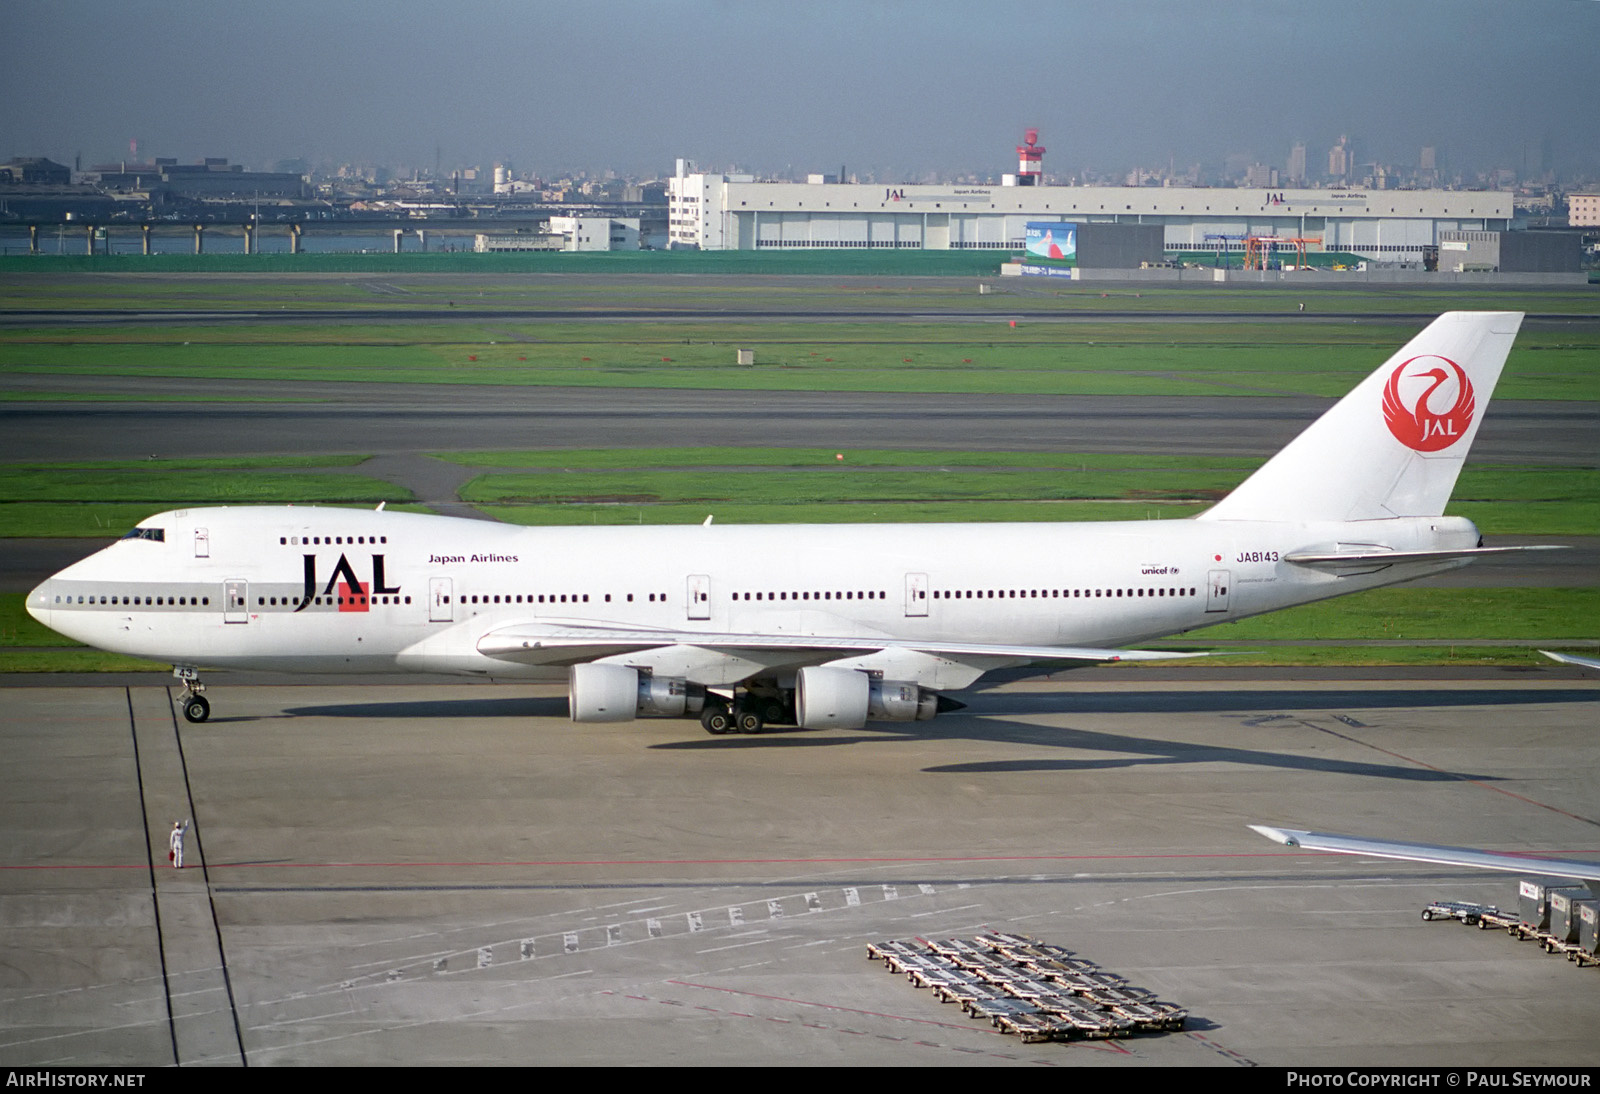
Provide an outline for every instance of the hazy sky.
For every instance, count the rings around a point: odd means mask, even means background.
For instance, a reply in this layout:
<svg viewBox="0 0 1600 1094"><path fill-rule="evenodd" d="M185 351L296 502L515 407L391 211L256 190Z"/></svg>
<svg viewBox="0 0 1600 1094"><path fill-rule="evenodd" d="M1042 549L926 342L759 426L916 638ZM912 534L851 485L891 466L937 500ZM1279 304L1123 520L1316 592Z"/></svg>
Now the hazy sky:
<svg viewBox="0 0 1600 1094"><path fill-rule="evenodd" d="M260 169L284 158L427 167L508 164L548 175L577 169L665 175L679 155L713 168L870 171L908 180L928 170L1011 171L1024 127L1039 126L1050 173L1220 161L1237 154L1282 167L1292 141L1305 140L1313 174L1341 132L1361 139L1366 157L1415 166L1421 145L1435 144L1451 166L1519 166L1546 141L1556 168L1600 171L1600 4L1592 0L925 0L593 0L552 4L536 0L0 0L0 158L40 154L68 164L124 159L135 137L141 158L224 156Z"/></svg>

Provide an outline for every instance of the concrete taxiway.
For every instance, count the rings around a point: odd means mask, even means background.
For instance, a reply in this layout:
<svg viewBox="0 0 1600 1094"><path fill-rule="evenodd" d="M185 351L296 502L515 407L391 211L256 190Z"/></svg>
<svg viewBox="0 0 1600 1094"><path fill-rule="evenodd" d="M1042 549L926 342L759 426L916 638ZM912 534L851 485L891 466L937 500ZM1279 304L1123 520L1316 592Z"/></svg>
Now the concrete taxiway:
<svg viewBox="0 0 1600 1094"><path fill-rule="evenodd" d="M1600 969L1583 969L1502 935L1418 918L1434 897L1514 905L1515 879L1454 869L1309 854L1272 845L1244 827L1251 822L1600 859L1600 680L1573 668L1522 670L1095 669L979 694L969 709L920 725L711 738L690 721L574 726L558 690L518 685L318 682L214 675L210 724L183 723L159 680L61 681L6 687L0 731L0 812L8 837L0 864L0 1064L714 1063L1104 1065L1600 1064ZM1192 1011L1187 1031L1107 1043L1020 1045L865 960L869 940L966 936L987 927L1022 932L1069 947ZM166 866L166 833L189 816L188 869Z"/></svg>
<svg viewBox="0 0 1600 1094"><path fill-rule="evenodd" d="M10 374L0 378L0 390L30 394L28 401L0 402L0 462L163 458L317 453L412 454L455 450L662 446L687 445L1107 452L1269 457L1336 401L1258 387L1238 396L1085 396L447 386L371 383L140 379ZM1473 449L1472 460L1590 467L1600 432L1600 412L1592 403L1503 399L1491 405ZM50 400L48 394L93 395L96 401Z"/></svg>

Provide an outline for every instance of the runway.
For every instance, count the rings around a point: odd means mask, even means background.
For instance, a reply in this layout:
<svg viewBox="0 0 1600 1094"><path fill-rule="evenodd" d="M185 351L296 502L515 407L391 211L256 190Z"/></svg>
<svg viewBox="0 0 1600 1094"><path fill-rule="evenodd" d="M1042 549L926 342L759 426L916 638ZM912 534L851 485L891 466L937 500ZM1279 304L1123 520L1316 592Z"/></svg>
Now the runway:
<svg viewBox="0 0 1600 1094"><path fill-rule="evenodd" d="M196 380L119 380L93 377L0 375L0 390L93 394L98 401L0 401L0 462L317 453L415 454L435 451L565 447L750 446L1112 452L1266 457L1276 451L1337 400L1249 392L1235 397L1065 396L508 387ZM1600 438L1600 409L1587 402L1501 401L1491 405L1474 445L1472 459L1590 467Z"/></svg>
<svg viewBox="0 0 1600 1094"><path fill-rule="evenodd" d="M1498 934L1418 918L1434 897L1515 905L1514 877L1288 851L1246 830L1249 822L1600 859L1600 681L1573 668L1530 666L1528 671L1094 669L978 695L970 709L916 726L711 738L685 720L574 726L553 688L212 678L213 721L197 727L175 718L168 689L147 678L5 687L0 804L7 835L0 874L8 953L0 977L0 1064L712 1064L910 1064L1007 1066L1600 1064L1600 975ZM1188 1030L1109 1043L1020 1045L865 960L868 940L964 936L991 927L1063 944L1192 1011ZM165 866L165 832L181 817L194 817L185 871Z"/></svg>

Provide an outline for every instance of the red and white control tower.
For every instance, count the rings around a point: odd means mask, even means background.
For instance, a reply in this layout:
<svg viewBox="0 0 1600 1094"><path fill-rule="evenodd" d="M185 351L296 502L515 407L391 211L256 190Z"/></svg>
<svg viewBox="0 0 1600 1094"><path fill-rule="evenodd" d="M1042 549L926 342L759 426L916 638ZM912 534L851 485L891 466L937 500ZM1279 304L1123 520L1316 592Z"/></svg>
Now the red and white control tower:
<svg viewBox="0 0 1600 1094"><path fill-rule="evenodd" d="M1017 147L1019 162L1017 186L1037 186L1042 184L1042 158L1046 149L1038 144L1038 128L1028 128L1025 132L1025 143Z"/></svg>

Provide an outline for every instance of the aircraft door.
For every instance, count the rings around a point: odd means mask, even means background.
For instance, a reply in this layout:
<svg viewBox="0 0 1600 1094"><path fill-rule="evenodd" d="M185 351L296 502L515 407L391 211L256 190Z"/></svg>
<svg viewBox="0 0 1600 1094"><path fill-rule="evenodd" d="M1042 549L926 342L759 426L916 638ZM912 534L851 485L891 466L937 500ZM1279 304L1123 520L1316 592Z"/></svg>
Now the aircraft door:
<svg viewBox="0 0 1600 1094"><path fill-rule="evenodd" d="M194 558L209 558L209 530L205 528L195 528L194 533Z"/></svg>
<svg viewBox="0 0 1600 1094"><path fill-rule="evenodd" d="M709 620L711 616L709 595L710 591L710 579L708 575L690 575L687 580L687 619L692 620Z"/></svg>
<svg viewBox="0 0 1600 1094"><path fill-rule="evenodd" d="M248 622L248 582L244 579L229 579L224 582L223 596L224 616L224 624L244 624Z"/></svg>
<svg viewBox="0 0 1600 1094"><path fill-rule="evenodd" d="M448 577L435 577L429 579L429 622L453 622L452 579Z"/></svg>
<svg viewBox="0 0 1600 1094"><path fill-rule="evenodd" d="M927 575L922 573L907 573L905 577L905 616L910 617L920 617L929 615L928 602L929 579Z"/></svg>
<svg viewBox="0 0 1600 1094"><path fill-rule="evenodd" d="M1222 569L1209 571L1206 609L1207 613L1218 612L1227 612L1229 608L1229 587L1232 583L1230 570Z"/></svg>

